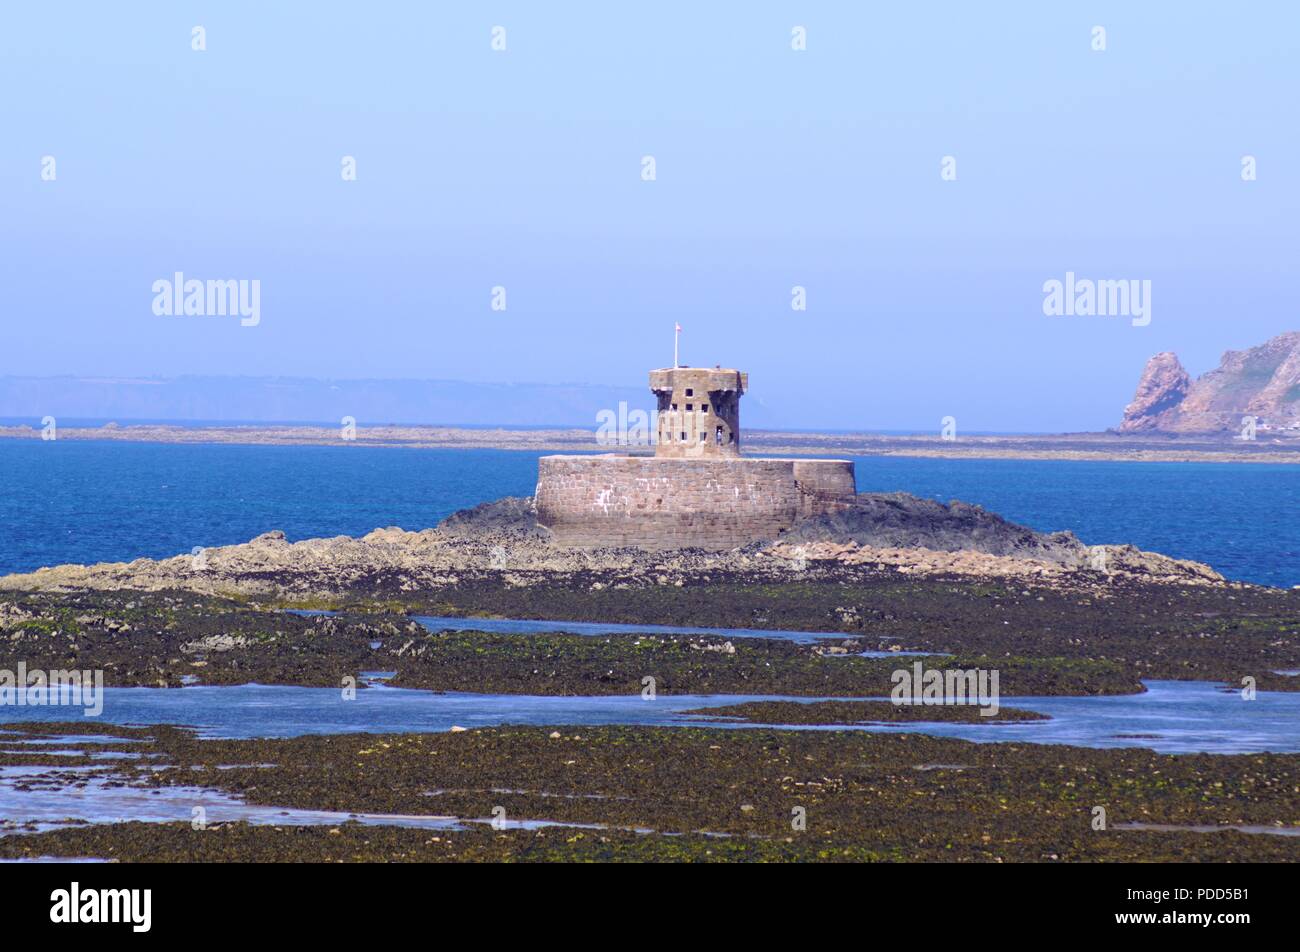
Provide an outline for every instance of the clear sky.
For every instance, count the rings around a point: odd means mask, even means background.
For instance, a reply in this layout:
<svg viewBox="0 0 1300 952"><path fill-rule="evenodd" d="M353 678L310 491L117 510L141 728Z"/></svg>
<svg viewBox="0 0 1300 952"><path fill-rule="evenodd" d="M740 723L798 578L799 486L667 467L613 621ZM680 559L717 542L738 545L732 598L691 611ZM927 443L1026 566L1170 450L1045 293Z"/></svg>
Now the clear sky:
<svg viewBox="0 0 1300 952"><path fill-rule="evenodd" d="M171 375L190 373L640 384L648 368L670 363L673 322L683 324L682 361L748 369L752 394L804 426L936 430L952 414L960 430L1051 431L1101 428L1117 421L1148 355L1174 349L1194 374L1213 367L1219 355L1300 327L1296 275L1300 205L1300 3L1153 2L332 3L203 2L6 4L0 15L0 265L5 295L0 374ZM154 315L152 283L179 271L192 278L260 280L260 321ZM1044 316L1043 282L1066 275L1152 281L1151 319ZM1242 156L1256 157L1258 180L1242 181ZM791 309L792 286L807 288L807 311ZM492 287L506 288L506 311L491 309ZM940 177L944 155L956 158L956 181ZM806 50L791 49L793 27L806 27ZM643 181L642 156L654 156L656 181ZM343 156L356 157L356 181L341 176ZM492 50L492 27L505 27L505 51ZM204 27L206 50L192 50L192 27ZM43 157L54 156L56 179L42 181ZM1093 50L1096 25L1106 28L1106 50Z"/></svg>

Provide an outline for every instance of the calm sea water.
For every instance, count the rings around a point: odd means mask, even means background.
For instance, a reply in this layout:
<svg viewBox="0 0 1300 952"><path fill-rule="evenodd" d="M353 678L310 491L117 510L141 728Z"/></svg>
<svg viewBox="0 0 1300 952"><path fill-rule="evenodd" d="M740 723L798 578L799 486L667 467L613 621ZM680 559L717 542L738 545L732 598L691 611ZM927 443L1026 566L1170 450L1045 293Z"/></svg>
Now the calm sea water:
<svg viewBox="0 0 1300 952"><path fill-rule="evenodd" d="M293 447L0 440L0 572L27 571L45 565L169 556L199 547L240 543L270 529L282 529L290 539L362 534L380 525L422 530L458 509L507 495L531 495L535 486L537 453L493 450L449 450L360 447ZM1069 529L1090 544L1130 542L1143 548L1206 562L1229 577L1275 585L1300 585L1300 470L1282 465L855 458L860 491L904 491L942 500L963 499L1043 531Z"/></svg>

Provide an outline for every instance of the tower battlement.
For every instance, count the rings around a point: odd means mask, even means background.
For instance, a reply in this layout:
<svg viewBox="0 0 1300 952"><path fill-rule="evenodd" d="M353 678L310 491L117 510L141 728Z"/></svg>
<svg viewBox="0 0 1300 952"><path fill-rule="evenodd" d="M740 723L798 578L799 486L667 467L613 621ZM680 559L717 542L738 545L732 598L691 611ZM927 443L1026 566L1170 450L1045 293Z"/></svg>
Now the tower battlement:
<svg viewBox="0 0 1300 952"><path fill-rule="evenodd" d="M699 458L738 457L740 453L739 401L748 386L748 374L733 369L679 367L650 371L649 386L657 398L658 422L656 456L670 458Z"/></svg>

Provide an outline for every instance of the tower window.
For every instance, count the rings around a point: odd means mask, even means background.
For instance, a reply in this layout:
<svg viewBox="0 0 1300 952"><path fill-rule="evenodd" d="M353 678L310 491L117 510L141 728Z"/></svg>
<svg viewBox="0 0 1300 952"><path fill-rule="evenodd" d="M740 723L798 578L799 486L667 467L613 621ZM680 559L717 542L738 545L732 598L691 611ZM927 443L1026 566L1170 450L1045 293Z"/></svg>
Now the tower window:
<svg viewBox="0 0 1300 952"><path fill-rule="evenodd" d="M693 394L693 389L691 388L687 388L685 392L685 395L689 397L694 395Z"/></svg>
<svg viewBox="0 0 1300 952"><path fill-rule="evenodd" d="M705 403L701 405L702 412L707 414L709 411L709 404Z"/></svg>
<svg viewBox="0 0 1300 952"><path fill-rule="evenodd" d="M687 434L684 430L681 433L681 440L686 442L687 438Z"/></svg>
<svg viewBox="0 0 1300 952"><path fill-rule="evenodd" d="M671 406L671 410L673 411L677 411L679 406L675 403L674 402Z"/></svg>
<svg viewBox="0 0 1300 952"><path fill-rule="evenodd" d="M705 431L701 431L699 435L700 437L700 442L702 443L706 442L707 435Z"/></svg>
<svg viewBox="0 0 1300 952"><path fill-rule="evenodd" d="M686 403L686 411L691 412L693 412L693 404L688 403L687 405Z"/></svg>

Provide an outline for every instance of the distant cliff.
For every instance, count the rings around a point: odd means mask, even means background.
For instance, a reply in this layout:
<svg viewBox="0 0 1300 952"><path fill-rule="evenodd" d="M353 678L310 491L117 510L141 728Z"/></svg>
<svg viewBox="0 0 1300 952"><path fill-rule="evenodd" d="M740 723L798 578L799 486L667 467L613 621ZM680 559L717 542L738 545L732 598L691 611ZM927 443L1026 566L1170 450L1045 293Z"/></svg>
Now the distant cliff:
<svg viewBox="0 0 1300 952"><path fill-rule="evenodd" d="M1247 351L1228 351L1222 356L1219 367L1192 381L1174 353L1166 352L1152 356L1145 366L1132 402L1127 406L1119 431L1192 433L1241 430L1243 416L1255 416L1259 428L1276 430L1300 429L1300 332L1287 332Z"/></svg>

